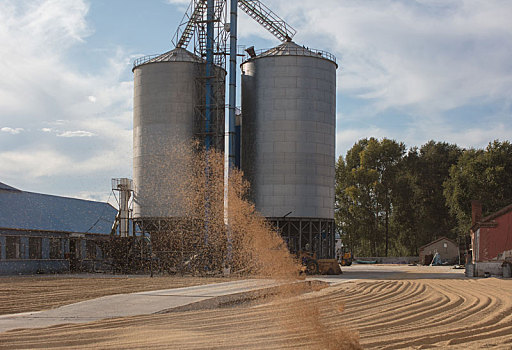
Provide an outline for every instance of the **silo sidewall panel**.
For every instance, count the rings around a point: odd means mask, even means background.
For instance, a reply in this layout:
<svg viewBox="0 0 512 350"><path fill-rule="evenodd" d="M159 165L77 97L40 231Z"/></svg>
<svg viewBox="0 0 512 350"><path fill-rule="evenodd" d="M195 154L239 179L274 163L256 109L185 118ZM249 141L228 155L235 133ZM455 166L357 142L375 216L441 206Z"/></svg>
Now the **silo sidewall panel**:
<svg viewBox="0 0 512 350"><path fill-rule="evenodd" d="M198 102L195 79L198 71L196 63L188 62L162 62L139 66L134 71L134 128L133 132L134 142L134 218L179 217L184 215L184 207L182 187L187 176L190 153L190 143L194 136L194 109Z"/></svg>
<svg viewBox="0 0 512 350"><path fill-rule="evenodd" d="M251 193L257 209L266 217L280 217L292 211L291 217L334 218L335 141L336 102L336 65L329 60L307 56L282 56L254 58L242 64L242 97L243 117L242 140L242 168L251 184Z"/></svg>

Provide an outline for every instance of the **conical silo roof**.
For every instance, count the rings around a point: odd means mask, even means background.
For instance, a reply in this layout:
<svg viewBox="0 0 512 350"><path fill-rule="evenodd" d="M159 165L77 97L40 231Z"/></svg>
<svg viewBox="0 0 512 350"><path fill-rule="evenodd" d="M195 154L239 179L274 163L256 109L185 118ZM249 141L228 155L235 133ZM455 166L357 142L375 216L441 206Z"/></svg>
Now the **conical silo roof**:
<svg viewBox="0 0 512 350"><path fill-rule="evenodd" d="M298 45L294 42L290 41L291 42L285 42L273 48L267 50L263 50L257 53L257 56L248 59L247 61L254 59L265 57L282 56L305 56L316 57L326 59L331 61L336 64L336 60L335 56L328 52L320 50L313 49L303 46Z"/></svg>
<svg viewBox="0 0 512 350"><path fill-rule="evenodd" d="M138 59L134 63L134 68L141 65L146 64L152 63L167 62L185 62L200 63L204 63L205 61L196 55L183 48L176 48L174 49L159 55L145 56Z"/></svg>
<svg viewBox="0 0 512 350"><path fill-rule="evenodd" d="M295 55L301 55L308 56L317 55L311 51L307 48L290 41L291 42L285 42L271 49L265 51L261 53L258 57L272 56Z"/></svg>
<svg viewBox="0 0 512 350"><path fill-rule="evenodd" d="M199 57L185 49L181 48L176 48L171 50L156 57L147 62L149 63L158 62L194 62L201 63L204 61Z"/></svg>

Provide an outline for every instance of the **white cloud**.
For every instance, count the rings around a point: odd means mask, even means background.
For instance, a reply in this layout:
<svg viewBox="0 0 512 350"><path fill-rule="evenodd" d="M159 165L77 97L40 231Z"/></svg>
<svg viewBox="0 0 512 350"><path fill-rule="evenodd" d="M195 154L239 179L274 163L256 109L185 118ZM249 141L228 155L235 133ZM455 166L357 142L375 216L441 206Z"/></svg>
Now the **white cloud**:
<svg viewBox="0 0 512 350"><path fill-rule="evenodd" d="M65 131L61 133L60 133L56 136L63 137L88 137L97 136L93 133L88 131L76 130L78 131Z"/></svg>
<svg viewBox="0 0 512 350"><path fill-rule="evenodd" d="M2 169L2 175L9 178L14 177L22 173L26 173L28 178L34 179L39 177L58 176L74 176L93 175L99 172L108 172L117 173L122 166L123 159L117 155L115 150L99 151L82 160L78 160L48 147L44 147L39 150L31 150L30 152L20 151L12 151L0 153L0 164L5 165L5 169ZM108 177L105 181L109 181Z"/></svg>
<svg viewBox="0 0 512 350"><path fill-rule="evenodd" d="M455 127L448 127L443 123L437 123L426 126L415 127L405 131L400 139L404 140L408 146L424 144L430 140L441 140L456 144L465 148L485 148L489 142L496 139L503 140L510 140L510 131L504 123L498 121L496 124L483 128L476 125L467 125L462 129ZM397 139L401 135L394 135Z"/></svg>
<svg viewBox="0 0 512 350"><path fill-rule="evenodd" d="M191 2L191 0L165 0L166 3L172 5L176 6L176 8L180 11L184 13L187 9L189 5Z"/></svg>
<svg viewBox="0 0 512 350"><path fill-rule="evenodd" d="M320 4L314 1L298 0L291 7L286 1L268 0L264 2L298 31L294 39L298 44L333 52L338 58L338 110L343 113L337 132L337 154L343 153L362 137L388 137L403 141L409 146L419 145L431 139L456 143L465 147L481 147L494 138L509 139L512 134L512 65L510 59L512 55L512 2L497 0L476 1L472 0L412 1L390 0L368 1L346 0L323 0ZM254 35L267 39L269 35L252 23L239 29L242 38ZM394 114L400 116L387 125L386 118ZM351 102L349 108L343 104L340 95ZM478 109L482 114L464 112Z"/></svg>
<svg viewBox="0 0 512 350"><path fill-rule="evenodd" d="M98 201L103 202L107 202L117 209L118 205L112 195L109 195L109 193L102 191L81 191L73 195L74 197L86 200Z"/></svg>
<svg viewBox="0 0 512 350"><path fill-rule="evenodd" d="M69 163L65 156L53 150L45 149L47 150L33 150L30 152L22 152L9 151L0 153L0 163L5 165L5 167L2 171L2 176L7 178L11 177L15 177L24 172L28 173L32 177L46 176L51 175L58 174L62 169L66 169Z"/></svg>
<svg viewBox="0 0 512 350"><path fill-rule="evenodd" d="M411 112L424 115L438 113L466 104L505 100L512 101L512 72L510 61L512 54L512 27L509 22L512 17L512 3L499 0L477 1L468 0L424 1L409 1L387 0L378 1L334 0L323 0L321 4L307 0L298 0L290 7L287 2L268 0L268 5L299 30L295 38L299 44L331 51L337 55L340 67L338 84L342 94L363 99L373 106L374 113L391 108L405 108ZM240 29L241 33L264 36L261 29L248 26Z"/></svg>
<svg viewBox="0 0 512 350"><path fill-rule="evenodd" d="M299 44L332 52L338 57L338 110L341 115L337 135L337 153L343 153L362 137L390 137L405 142L409 146L418 145L432 139L456 142L463 146L482 145L495 138L506 139L512 132L510 113L512 102L512 27L509 23L512 16L512 3L501 0L441 0L425 1L373 0L367 1L347 0L297 1L265 0L266 4L298 30L295 40ZM69 181L66 176L84 174L108 180L109 176L131 176L132 114L133 83L123 78L130 69L132 57L122 49L113 47L104 61L97 57L94 73L80 71L78 62L68 59L76 49L92 49L86 45L93 30L88 23L88 2L84 0L40 0L34 1L2 0L0 4L0 53L3 68L0 83L0 124L13 130L20 129L20 143L0 143L0 180L24 178L29 182L50 176ZM277 40L253 20L239 11L239 26L240 44L252 44L243 41L252 35L263 38L267 47L277 44ZM445 113L453 109L474 106L493 106L484 119L473 118L454 124ZM394 110L409 119L407 125L385 125L382 114ZM166 0L181 12L190 0ZM48 133L40 138L27 138L31 129ZM355 105L348 109L340 100L341 95Z"/></svg>
<svg viewBox="0 0 512 350"><path fill-rule="evenodd" d="M18 134L25 130L22 128L16 128L6 127L2 127L0 130L2 132L13 134L13 135Z"/></svg>
<svg viewBox="0 0 512 350"><path fill-rule="evenodd" d="M499 122L491 127L482 128L477 126L468 125L463 128L454 127L450 127L441 121L424 124L413 123L405 128L392 129L370 125L347 128L340 127L336 135L336 156L343 155L360 139L374 137L378 139L387 138L396 140L399 142L404 142L407 147L419 146L424 144L431 140L439 141L443 141L457 145L463 148L485 148L489 142L497 139L502 140L510 140L510 131L504 123Z"/></svg>
<svg viewBox="0 0 512 350"><path fill-rule="evenodd" d="M359 140L363 138L367 138L374 137L380 139L387 136L386 130L376 127L370 127L368 128L354 128L343 130L337 131L336 136L336 156L342 155L344 156L349 149Z"/></svg>
<svg viewBox="0 0 512 350"><path fill-rule="evenodd" d="M17 123L21 130L30 128L58 137L26 138L20 143L0 144L0 177L7 181L22 179L28 183L38 181L48 176L61 177L63 182L68 181L67 175L97 177L99 183L109 179L111 173L131 176L131 113L133 82L121 79L131 68L130 55L119 48L113 47L103 61L97 56L96 73L82 72L77 68L77 62L69 59L72 49L81 49L93 32L86 19L89 7L87 0L49 0L27 1L4 0L0 2L0 54L3 66L0 82L0 124L7 125ZM94 135L94 142L87 141Z"/></svg>

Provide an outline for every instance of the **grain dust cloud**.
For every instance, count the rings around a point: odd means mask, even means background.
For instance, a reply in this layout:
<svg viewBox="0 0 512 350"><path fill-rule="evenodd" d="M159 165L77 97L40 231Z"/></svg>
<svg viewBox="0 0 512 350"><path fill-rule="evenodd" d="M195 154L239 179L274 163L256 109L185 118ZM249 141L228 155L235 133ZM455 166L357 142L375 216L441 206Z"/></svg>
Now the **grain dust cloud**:
<svg viewBox="0 0 512 350"><path fill-rule="evenodd" d="M322 314L328 311L320 309L314 299L299 291L304 288L304 283L296 283L304 278L299 260L290 253L279 233L257 212L253 203L249 200L250 184L245 180L241 171L236 169L231 170L227 181L224 176L225 168L224 154L213 149L206 152L199 143L177 147L176 153L181 161L171 179L182 179L179 183L175 182L175 201L182 216L176 219L174 229L168 232L160 232L152 237L154 251L160 262L177 272L216 276L228 271L233 275L273 279L279 282L278 291L264 301L273 304L279 312L275 314L275 322L283 331L293 336L304 338L305 343L315 348L332 349L359 349L358 337L339 325L334 329L322 323ZM333 310L338 313L343 309L341 305L333 305Z"/></svg>

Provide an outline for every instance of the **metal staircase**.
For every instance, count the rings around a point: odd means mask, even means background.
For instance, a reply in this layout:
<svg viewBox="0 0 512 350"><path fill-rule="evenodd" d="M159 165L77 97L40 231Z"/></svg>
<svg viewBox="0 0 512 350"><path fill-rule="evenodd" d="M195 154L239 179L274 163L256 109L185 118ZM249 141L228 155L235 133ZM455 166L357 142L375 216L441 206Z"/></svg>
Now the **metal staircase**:
<svg viewBox="0 0 512 350"><path fill-rule="evenodd" d="M199 54L203 57L205 56L207 36L206 29L204 26L199 26L197 29L197 43L196 45L197 47L195 52Z"/></svg>
<svg viewBox="0 0 512 350"><path fill-rule="evenodd" d="M186 48L188 45L194 33L195 28L196 24L200 22L206 9L206 0L193 0L190 4L185 14L181 24L178 28L172 40L172 41L176 48ZM182 29L184 25L184 29Z"/></svg>
<svg viewBox="0 0 512 350"><path fill-rule="evenodd" d="M207 0L191 0L186 12L172 40L173 45L177 48L186 48L196 32L197 38L197 53L204 53L206 45L206 29L205 23L207 22L205 17L207 6ZM266 29L277 38L282 41L291 41L297 31L289 25L270 9L259 0L238 0L238 7ZM214 7L214 17L216 22L220 22L224 8L227 0L216 0ZM215 38L217 43L226 41L227 38ZM221 58L216 55L216 60L215 64L220 65Z"/></svg>
<svg viewBox="0 0 512 350"><path fill-rule="evenodd" d="M287 24L287 23L271 10L258 0L238 0L238 4L240 8L281 41L291 41L296 32L297 31Z"/></svg>

